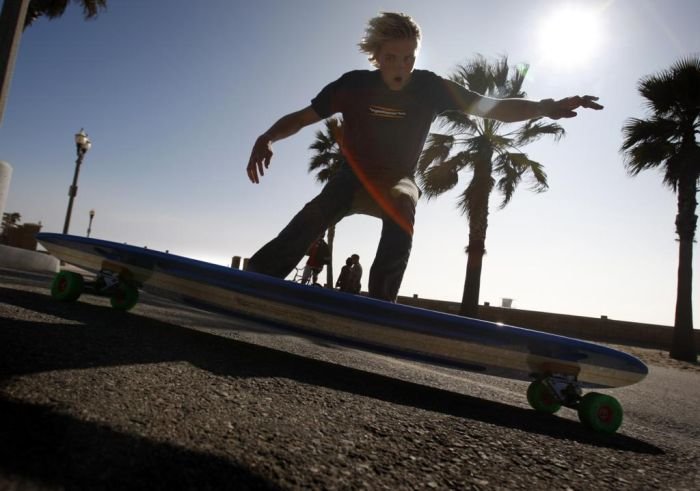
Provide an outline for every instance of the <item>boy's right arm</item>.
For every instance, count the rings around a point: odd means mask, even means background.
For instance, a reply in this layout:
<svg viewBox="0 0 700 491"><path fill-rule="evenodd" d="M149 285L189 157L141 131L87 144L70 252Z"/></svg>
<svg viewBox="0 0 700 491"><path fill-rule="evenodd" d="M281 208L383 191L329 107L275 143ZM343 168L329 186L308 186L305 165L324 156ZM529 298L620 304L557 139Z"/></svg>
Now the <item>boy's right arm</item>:
<svg viewBox="0 0 700 491"><path fill-rule="evenodd" d="M250 181L257 184L264 173L264 169L268 169L273 154L271 146L273 142L283 139L296 133L304 127L322 120L321 119L311 105L301 110L286 115L281 118L275 123L268 130L258 137L253 147L247 167L247 173Z"/></svg>

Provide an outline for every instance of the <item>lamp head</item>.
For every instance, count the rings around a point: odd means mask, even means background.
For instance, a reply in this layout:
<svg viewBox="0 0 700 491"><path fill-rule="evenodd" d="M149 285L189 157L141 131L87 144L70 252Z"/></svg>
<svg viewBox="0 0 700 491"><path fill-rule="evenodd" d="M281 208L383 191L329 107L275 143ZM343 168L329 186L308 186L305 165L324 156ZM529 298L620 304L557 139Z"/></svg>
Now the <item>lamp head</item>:
<svg viewBox="0 0 700 491"><path fill-rule="evenodd" d="M75 134L75 141L77 150L81 153L86 153L91 147L91 142L87 135L81 127L80 132Z"/></svg>

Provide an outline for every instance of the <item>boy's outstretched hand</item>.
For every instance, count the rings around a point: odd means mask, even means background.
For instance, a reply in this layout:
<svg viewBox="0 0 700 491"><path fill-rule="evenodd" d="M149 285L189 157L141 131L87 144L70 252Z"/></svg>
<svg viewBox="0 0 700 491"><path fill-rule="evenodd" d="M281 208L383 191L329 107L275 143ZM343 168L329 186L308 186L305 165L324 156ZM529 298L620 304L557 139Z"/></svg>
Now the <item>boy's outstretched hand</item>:
<svg viewBox="0 0 700 491"><path fill-rule="evenodd" d="M581 108L585 108L597 110L601 110L604 106L597 103L598 97L589 95L577 96L568 97L560 100L546 99L539 102L543 105L543 114L552 119L569 118L577 116L576 109Z"/></svg>
<svg viewBox="0 0 700 491"><path fill-rule="evenodd" d="M259 183L260 177L264 175L264 170L268 168L273 154L271 147L271 139L266 134L262 134L256 141L253 147L247 168L247 172L249 179L252 183Z"/></svg>

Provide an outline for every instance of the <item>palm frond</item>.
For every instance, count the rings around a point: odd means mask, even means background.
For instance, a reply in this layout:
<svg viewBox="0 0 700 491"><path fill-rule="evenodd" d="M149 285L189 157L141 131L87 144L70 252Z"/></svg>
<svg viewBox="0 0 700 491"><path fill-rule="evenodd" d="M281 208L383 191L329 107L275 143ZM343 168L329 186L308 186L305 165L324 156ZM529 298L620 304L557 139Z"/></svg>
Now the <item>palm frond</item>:
<svg viewBox="0 0 700 491"><path fill-rule="evenodd" d="M505 54L491 65L491 69L493 78L493 85L490 95L497 98L520 98L525 97L525 93L522 89L522 87L527 69L520 69L512 70L508 63L508 57Z"/></svg>
<svg viewBox="0 0 700 491"><path fill-rule="evenodd" d="M309 147L310 150L314 150L317 152L327 152L331 150L337 143L325 133L318 129L315 134L315 139Z"/></svg>
<svg viewBox="0 0 700 491"><path fill-rule="evenodd" d="M503 93L508 86L509 69L507 56L503 56L491 65L491 71L493 83L496 92L494 95L498 97L504 97Z"/></svg>
<svg viewBox="0 0 700 491"><path fill-rule="evenodd" d="M54 19L60 17L64 14L70 0L30 0L27 10L24 26L25 29L40 17L46 17L50 19ZM87 20L95 18L101 10L106 10L107 6L107 0L73 0L81 5L83 12L83 17Z"/></svg>
<svg viewBox="0 0 700 491"><path fill-rule="evenodd" d="M418 164L418 172L419 174L423 172L430 166L435 163L441 163L447 159L454 145L454 136L437 133L430 133L427 139L426 144L420 157Z"/></svg>
<svg viewBox="0 0 700 491"><path fill-rule="evenodd" d="M439 127L452 134L466 133L467 134L475 134L478 130L479 126L477 122L473 117L462 111L446 111L440 115L438 122Z"/></svg>
<svg viewBox="0 0 700 491"><path fill-rule="evenodd" d="M93 18L97 16L100 10L106 10L107 6L107 0L76 0L82 5L83 13L85 19L89 19Z"/></svg>
<svg viewBox="0 0 700 491"><path fill-rule="evenodd" d="M696 120L700 111L700 57L685 57L675 63L670 68L659 73L644 77L638 82L638 89L640 93L647 101L647 108L657 116L681 118L690 121Z"/></svg>
<svg viewBox="0 0 700 491"><path fill-rule="evenodd" d="M457 207L460 211L460 213L468 217L470 216L471 207L470 206L471 201L469 196L474 194L471 188L471 182L460 195L457 201Z"/></svg>
<svg viewBox="0 0 700 491"><path fill-rule="evenodd" d="M510 90L507 97L516 98L523 98L526 96L526 92L522 90L526 76L529 70L529 64L518 64L515 68L509 82L510 86Z"/></svg>
<svg viewBox="0 0 700 491"><path fill-rule="evenodd" d="M621 147L624 158L624 164L628 173L633 176L638 174L644 170L655 168L667 164L677 150L680 145L681 139L678 133L679 129L677 124L671 120L658 117L653 117L648 120L629 118L623 127L623 143Z"/></svg>
<svg viewBox="0 0 700 491"><path fill-rule="evenodd" d="M465 65L458 65L454 73L449 78L455 82L465 86L473 91L483 95L487 95L493 86L493 79L489 63L483 55L477 54L472 61Z"/></svg>
<svg viewBox="0 0 700 491"><path fill-rule="evenodd" d="M535 142L544 136L552 136L555 141L559 141L565 134L564 128L557 123L550 122L546 123L539 119L526 121L519 129L516 134L514 145L521 146Z"/></svg>
<svg viewBox="0 0 700 491"><path fill-rule="evenodd" d="M429 167L418 175L419 184L425 195L429 200L438 196L454 188L458 182L458 172L462 165L461 159L462 155L460 154Z"/></svg>
<svg viewBox="0 0 700 491"><path fill-rule="evenodd" d="M681 131L676 122L668 119L656 117L652 117L651 119L645 120L637 118L631 118L627 120L623 127L623 139L622 151L627 150L642 142L654 142L667 141L671 143L679 143L682 135Z"/></svg>
<svg viewBox="0 0 700 491"><path fill-rule="evenodd" d="M320 183L324 183L328 181L332 176L334 171L331 167L325 167L320 169L317 173L315 177L316 181Z"/></svg>
<svg viewBox="0 0 700 491"><path fill-rule="evenodd" d="M534 180L530 188L533 191L537 193L543 192L549 189L546 172L543 165L538 162L534 161L530 161L529 169L529 173L533 176Z"/></svg>
<svg viewBox="0 0 700 491"><path fill-rule="evenodd" d="M309 160L308 171L310 173L328 166L330 161L329 156L325 153L313 155L310 161Z"/></svg>
<svg viewBox="0 0 700 491"><path fill-rule="evenodd" d="M323 183L328 181L341 167L347 163L341 147L342 137L342 120L335 118L330 118L325 121L325 131L318 130L315 134L315 139L309 147L309 149L315 152L310 161L308 167L308 173L317 172L315 177L318 182Z"/></svg>
<svg viewBox="0 0 700 491"><path fill-rule="evenodd" d="M494 161L494 169L500 177L496 184L496 188L503 194L503 199L500 208L504 208L511 199L514 192L521 180L524 170L521 165L516 164L517 160L513 154L502 154Z"/></svg>
<svg viewBox="0 0 700 491"><path fill-rule="evenodd" d="M483 135L489 139L489 144L496 153L500 153L504 149L511 147L514 143L512 139L505 135L501 135L496 131L491 131L487 135Z"/></svg>
<svg viewBox="0 0 700 491"><path fill-rule="evenodd" d="M526 154L522 153L502 153L494 162L494 174L500 176L496 184L497 189L503 194L503 200L499 208L504 208L511 200L516 189L523 180L524 176L530 175L532 178L531 190L538 193L548 190L547 176L542 165L535 161L530 160Z"/></svg>
<svg viewBox="0 0 700 491"><path fill-rule="evenodd" d="M675 150L675 146L671 143L667 141L645 141L637 144L626 151L625 165L627 170L630 175L637 175L642 171L665 165L674 154Z"/></svg>

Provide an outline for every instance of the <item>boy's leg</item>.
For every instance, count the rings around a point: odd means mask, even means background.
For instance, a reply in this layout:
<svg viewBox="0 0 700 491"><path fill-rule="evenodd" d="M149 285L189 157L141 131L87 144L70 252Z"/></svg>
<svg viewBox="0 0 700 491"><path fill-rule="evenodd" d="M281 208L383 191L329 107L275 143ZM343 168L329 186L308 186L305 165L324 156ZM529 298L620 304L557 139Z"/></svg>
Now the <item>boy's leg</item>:
<svg viewBox="0 0 700 491"><path fill-rule="evenodd" d="M356 186L356 181L340 174L329 181L320 194L308 203L304 207L277 236L265 245L250 258L247 270L281 278L286 277L296 266L304 256L309 247L327 228L345 215L352 201Z"/></svg>
<svg viewBox="0 0 700 491"><path fill-rule="evenodd" d="M388 216L384 216L381 236L376 255L370 271L368 290L370 297L395 302L409 258L412 246L413 227L415 218L415 202L407 196L403 195L395 199L395 205L394 209L403 220L401 224Z"/></svg>

